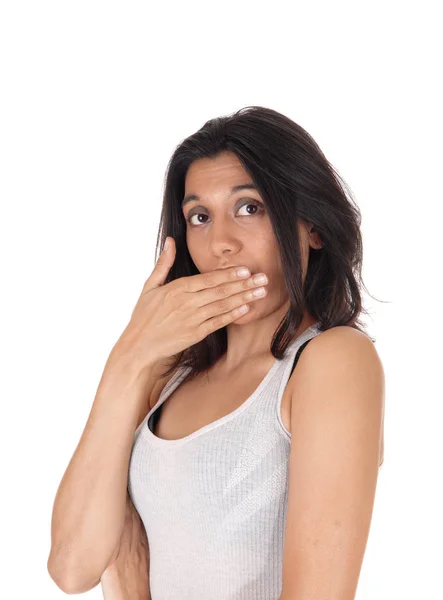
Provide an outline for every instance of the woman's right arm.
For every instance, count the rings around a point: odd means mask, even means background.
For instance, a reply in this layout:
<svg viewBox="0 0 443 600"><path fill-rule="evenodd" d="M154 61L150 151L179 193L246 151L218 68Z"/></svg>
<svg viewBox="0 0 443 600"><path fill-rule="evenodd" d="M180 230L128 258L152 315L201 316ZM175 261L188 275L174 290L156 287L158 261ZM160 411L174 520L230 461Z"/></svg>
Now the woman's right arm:
<svg viewBox="0 0 443 600"><path fill-rule="evenodd" d="M48 572L59 587L68 593L81 593L90 589L98 583L120 539L125 519L129 461L135 431L140 421L140 416L147 411L152 391L166 365L164 361L145 363L143 371L136 369L132 362L119 354L117 347L109 357L102 375L88 419L76 449L64 474L55 497L51 525L51 549L47 564Z"/></svg>
<svg viewBox="0 0 443 600"><path fill-rule="evenodd" d="M97 585L119 542L124 525L129 463L134 435L140 416L150 403L154 388L172 358L213 332L242 317L241 308L259 299L252 295L252 289L260 285L249 278L249 272L239 274L236 266L181 278L165 283L176 256L175 239L169 238L170 245L160 256L152 273L145 283L128 325L114 347L108 359L83 433L59 486L54 503L51 525L51 549L47 565L48 571L59 587L68 593L82 593Z"/></svg>

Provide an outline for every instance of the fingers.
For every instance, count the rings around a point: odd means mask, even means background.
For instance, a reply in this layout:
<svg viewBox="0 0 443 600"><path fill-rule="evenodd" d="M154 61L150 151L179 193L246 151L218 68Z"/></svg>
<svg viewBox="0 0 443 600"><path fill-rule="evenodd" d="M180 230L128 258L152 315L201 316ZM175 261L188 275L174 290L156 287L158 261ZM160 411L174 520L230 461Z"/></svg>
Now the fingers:
<svg viewBox="0 0 443 600"><path fill-rule="evenodd" d="M260 286L237 294L226 298L217 300L199 308L198 311L198 318L202 321L213 318L222 317L227 313L228 317L232 314L235 319L242 313L238 309L245 305L263 298L267 295L267 291L265 286Z"/></svg>
<svg viewBox="0 0 443 600"><path fill-rule="evenodd" d="M196 294L196 304L197 308L208 307L208 310L202 312L208 318L213 315L214 306L211 307L212 302L221 308L217 312L226 312L238 306L244 302L252 301L261 295L253 292L262 288L264 289L263 297L266 293L267 278L262 274L257 274L247 279L228 283L223 283L215 287L203 290Z"/></svg>
<svg viewBox="0 0 443 600"><path fill-rule="evenodd" d="M166 239L164 248L158 259L153 271L147 281L144 287L144 291L158 287L164 284L168 274L174 263L176 251L175 248L175 240L171 237L167 237Z"/></svg>
<svg viewBox="0 0 443 600"><path fill-rule="evenodd" d="M197 330L198 336L200 340L204 338L215 331L232 323L237 319L248 313L250 309L248 305L244 305L244 304L228 312L222 313L203 321L198 327Z"/></svg>
<svg viewBox="0 0 443 600"><path fill-rule="evenodd" d="M240 281L246 279L250 274L249 270L244 274L239 274L241 267L233 267L226 269L221 269L191 276L184 278L185 291L192 292L197 292L220 285Z"/></svg>

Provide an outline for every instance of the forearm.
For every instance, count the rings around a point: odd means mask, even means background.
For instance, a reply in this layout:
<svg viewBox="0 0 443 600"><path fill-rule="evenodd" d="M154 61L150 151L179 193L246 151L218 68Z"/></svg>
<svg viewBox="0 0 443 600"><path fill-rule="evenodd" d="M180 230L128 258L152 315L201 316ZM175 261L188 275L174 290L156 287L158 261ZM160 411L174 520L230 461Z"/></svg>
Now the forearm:
<svg viewBox="0 0 443 600"><path fill-rule="evenodd" d="M79 582L96 580L104 570L118 541L124 522L128 467L135 428L145 395L144 382L131 369L130 365L126 368L109 360L101 381L83 434L58 489L54 505L51 527L51 553L49 563L54 572L60 572L63 564L63 575L70 579L76 578Z"/></svg>

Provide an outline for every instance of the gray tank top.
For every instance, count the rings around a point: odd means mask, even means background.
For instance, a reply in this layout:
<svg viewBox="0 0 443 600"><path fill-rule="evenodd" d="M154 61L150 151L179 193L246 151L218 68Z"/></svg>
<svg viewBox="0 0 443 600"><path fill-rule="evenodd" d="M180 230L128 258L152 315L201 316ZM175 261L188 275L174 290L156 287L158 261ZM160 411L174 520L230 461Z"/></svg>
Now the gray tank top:
<svg viewBox="0 0 443 600"><path fill-rule="evenodd" d="M321 332L317 322L292 341L281 361L277 359L257 388L241 406L227 415L180 439L168 440L157 437L152 431L152 416L157 409L180 384L191 367L180 368L169 381L155 404L135 432L129 464L128 492L144 524L148 538L150 559L149 576L152 600L278 600L282 590L282 556L288 492L288 470L291 436L282 423L280 411L282 397L291 373L297 350L306 342Z"/></svg>

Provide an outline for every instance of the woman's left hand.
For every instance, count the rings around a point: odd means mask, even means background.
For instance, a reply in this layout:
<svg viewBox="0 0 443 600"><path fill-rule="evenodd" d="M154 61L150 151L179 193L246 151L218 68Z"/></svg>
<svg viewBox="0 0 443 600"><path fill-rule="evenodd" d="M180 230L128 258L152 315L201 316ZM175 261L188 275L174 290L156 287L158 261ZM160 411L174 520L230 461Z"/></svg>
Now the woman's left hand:
<svg viewBox="0 0 443 600"><path fill-rule="evenodd" d="M140 517L127 493L125 520L120 542L113 555L110 562L101 577L101 582L104 600L150 600L149 577L149 547L145 529Z"/></svg>

